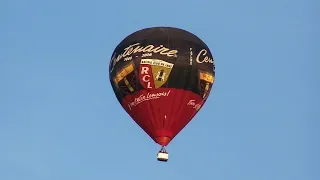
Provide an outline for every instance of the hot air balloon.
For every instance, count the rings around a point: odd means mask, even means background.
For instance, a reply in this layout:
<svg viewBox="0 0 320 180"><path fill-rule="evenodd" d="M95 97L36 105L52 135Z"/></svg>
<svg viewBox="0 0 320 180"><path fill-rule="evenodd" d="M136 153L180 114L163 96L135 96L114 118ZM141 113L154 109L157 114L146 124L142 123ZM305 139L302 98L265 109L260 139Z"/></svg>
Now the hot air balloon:
<svg viewBox="0 0 320 180"><path fill-rule="evenodd" d="M178 28L170 27L150 27L134 32L121 41L115 49L112 55L109 68L109 72L110 82L117 98L123 108L140 127L157 143L162 146L157 155L157 160L166 162L168 159L168 153L165 148L184 127L188 124L201 108L208 98L215 79L215 65L213 57L208 47L200 38L189 32Z"/></svg>

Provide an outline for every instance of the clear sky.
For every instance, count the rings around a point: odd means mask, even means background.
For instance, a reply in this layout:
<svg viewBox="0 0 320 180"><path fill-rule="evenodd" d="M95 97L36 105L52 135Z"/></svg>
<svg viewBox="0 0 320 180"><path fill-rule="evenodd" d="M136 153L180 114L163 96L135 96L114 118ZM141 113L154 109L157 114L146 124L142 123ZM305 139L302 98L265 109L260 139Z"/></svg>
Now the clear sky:
<svg viewBox="0 0 320 180"><path fill-rule="evenodd" d="M247 0L199 0L193 1L183 0L141 1L99 0L84 1L76 0L1 0L0 6L0 180L181 180L320 180L319 135L320 106L319 61L319 34L320 1L312 0L271 0L267 1ZM193 120L171 143L168 148L171 157L167 163L156 162L156 154L159 148L130 118L118 103L109 84L108 69L110 57L116 45L131 32L151 26L172 26L185 29L197 35L208 44L216 60L216 81L209 100Z"/></svg>

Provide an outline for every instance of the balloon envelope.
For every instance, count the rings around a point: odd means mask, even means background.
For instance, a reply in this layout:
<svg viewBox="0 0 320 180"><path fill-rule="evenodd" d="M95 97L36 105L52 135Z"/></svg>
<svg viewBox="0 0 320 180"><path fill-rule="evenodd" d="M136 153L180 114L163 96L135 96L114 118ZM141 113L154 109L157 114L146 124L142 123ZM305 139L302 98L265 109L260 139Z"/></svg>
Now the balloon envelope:
<svg viewBox="0 0 320 180"><path fill-rule="evenodd" d="M110 81L117 99L125 110L140 127L157 143L163 146L168 145L173 138L185 127L201 108L209 96L215 77L215 64L211 52L205 43L195 35L191 33L181 29L170 27L153 27L140 30L128 36L115 48L110 62L109 73Z"/></svg>

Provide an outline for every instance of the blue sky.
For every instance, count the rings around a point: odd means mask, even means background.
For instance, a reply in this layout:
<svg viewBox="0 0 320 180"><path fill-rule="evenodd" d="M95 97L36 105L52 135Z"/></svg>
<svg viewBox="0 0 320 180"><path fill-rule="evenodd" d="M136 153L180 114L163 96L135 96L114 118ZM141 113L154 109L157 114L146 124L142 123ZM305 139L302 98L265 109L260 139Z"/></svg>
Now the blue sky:
<svg viewBox="0 0 320 180"><path fill-rule="evenodd" d="M94 0L90 1L62 0L49 1L33 0L5 0L0 2L0 83L0 180L124 180L128 179L141 180L179 179L194 180L320 180L319 147L319 71L319 38L320 26L318 22L320 1L312 0L274 0L264 1L244 0L240 1L232 0L215 1L211 0L184 1L180 0L146 1L110 1ZM196 34L208 44L216 60L216 81L209 100L193 120L171 143L168 148L170 155L169 163L160 163L156 161L156 154L159 148L130 118L116 100L109 83L108 70L109 60L115 46L127 35L137 30L152 26L172 26L185 29Z"/></svg>

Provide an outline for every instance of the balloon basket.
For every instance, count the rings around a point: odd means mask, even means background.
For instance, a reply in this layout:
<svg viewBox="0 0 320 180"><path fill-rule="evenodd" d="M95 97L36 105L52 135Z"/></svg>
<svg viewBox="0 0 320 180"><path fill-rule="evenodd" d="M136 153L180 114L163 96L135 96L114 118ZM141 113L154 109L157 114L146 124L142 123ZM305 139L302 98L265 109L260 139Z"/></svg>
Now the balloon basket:
<svg viewBox="0 0 320 180"><path fill-rule="evenodd" d="M158 152L157 156L157 160L163 162L167 162L168 160L168 153L163 146L159 152Z"/></svg>

